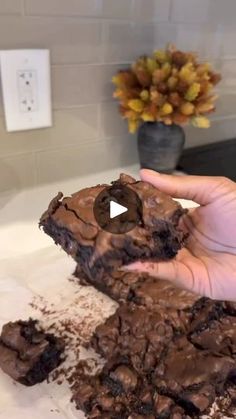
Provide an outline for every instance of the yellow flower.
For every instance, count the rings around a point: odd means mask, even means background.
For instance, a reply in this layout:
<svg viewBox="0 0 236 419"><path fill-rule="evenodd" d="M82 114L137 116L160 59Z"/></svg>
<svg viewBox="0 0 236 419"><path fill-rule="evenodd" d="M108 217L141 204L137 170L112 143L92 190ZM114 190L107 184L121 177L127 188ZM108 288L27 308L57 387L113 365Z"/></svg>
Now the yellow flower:
<svg viewBox="0 0 236 419"><path fill-rule="evenodd" d="M146 122L154 122L155 120L154 116L152 114L148 112L143 112L141 115L142 120Z"/></svg>
<svg viewBox="0 0 236 419"><path fill-rule="evenodd" d="M181 80L189 84L192 84L196 79L197 74L196 73L193 68L193 67L192 63L189 63L187 64L181 68L180 73L179 71L179 76L180 80Z"/></svg>
<svg viewBox="0 0 236 419"><path fill-rule="evenodd" d="M176 77L172 76L167 80L167 85L170 90L174 90L176 88L178 81L178 79Z"/></svg>
<svg viewBox="0 0 236 419"><path fill-rule="evenodd" d="M172 113L173 112L173 108L171 104L167 102L162 106L161 111L161 113L164 115L168 115Z"/></svg>
<svg viewBox="0 0 236 419"><path fill-rule="evenodd" d="M129 128L129 132L133 134L137 131L138 127L138 121L136 120L129 120L128 123Z"/></svg>
<svg viewBox="0 0 236 419"><path fill-rule="evenodd" d="M152 75L154 71L158 68L159 68L159 66L156 60L148 57L146 63L147 68L150 74Z"/></svg>
<svg viewBox="0 0 236 419"><path fill-rule="evenodd" d="M179 74L179 79L185 81L186 81L191 73L189 69L185 66L181 68L181 71L180 69L178 76Z"/></svg>
<svg viewBox="0 0 236 419"><path fill-rule="evenodd" d="M189 88L186 93L185 95L185 99L190 102L195 100L197 97L200 91L201 87L200 83L193 83Z"/></svg>
<svg viewBox="0 0 236 419"><path fill-rule="evenodd" d="M163 50L157 50L155 51L154 52L154 56L156 60L160 63L164 63L170 60L169 59L167 52Z"/></svg>
<svg viewBox="0 0 236 419"><path fill-rule="evenodd" d="M128 104L129 108L135 111L136 112L140 113L142 112L144 108L144 104L142 100L138 99L133 99L129 100Z"/></svg>
<svg viewBox="0 0 236 419"><path fill-rule="evenodd" d="M118 74L112 77L112 83L116 85L116 86L120 86L122 84L121 79L119 74Z"/></svg>
<svg viewBox="0 0 236 419"><path fill-rule="evenodd" d="M186 102L181 105L180 110L183 115L192 115L194 112L195 107L194 106L192 103Z"/></svg>
<svg viewBox="0 0 236 419"><path fill-rule="evenodd" d="M148 101L148 100L150 96L149 91L145 89L146 90L142 90L140 94L141 99L144 101Z"/></svg>
<svg viewBox="0 0 236 419"><path fill-rule="evenodd" d="M166 62L166 63L162 65L162 70L164 74L165 79L166 78L170 76L169 75L171 74L171 66L169 62Z"/></svg>
<svg viewBox="0 0 236 419"><path fill-rule="evenodd" d="M203 116L199 116L201 117L196 117L192 118L192 123L195 127L202 128L208 128L210 127L210 123L209 119Z"/></svg>

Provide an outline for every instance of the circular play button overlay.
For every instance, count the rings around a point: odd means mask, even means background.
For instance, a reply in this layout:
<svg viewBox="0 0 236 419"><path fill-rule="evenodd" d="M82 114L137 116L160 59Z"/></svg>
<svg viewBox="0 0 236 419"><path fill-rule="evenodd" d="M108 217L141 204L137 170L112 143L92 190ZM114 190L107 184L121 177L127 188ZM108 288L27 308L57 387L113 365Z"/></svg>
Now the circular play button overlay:
<svg viewBox="0 0 236 419"><path fill-rule="evenodd" d="M129 187L116 183L110 187L105 188L96 198L94 206L94 215L97 222L101 228L111 233L118 234L127 233L142 222L142 204L140 199L136 193Z"/></svg>

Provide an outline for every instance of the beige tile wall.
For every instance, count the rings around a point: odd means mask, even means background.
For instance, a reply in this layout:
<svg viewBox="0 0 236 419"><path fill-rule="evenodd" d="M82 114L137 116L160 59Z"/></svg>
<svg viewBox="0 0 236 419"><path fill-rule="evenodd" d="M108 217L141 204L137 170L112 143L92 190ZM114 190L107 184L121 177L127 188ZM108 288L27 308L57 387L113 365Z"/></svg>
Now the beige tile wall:
<svg viewBox="0 0 236 419"><path fill-rule="evenodd" d="M138 0L0 0L0 49L17 48L50 48L52 59L52 75L54 124L52 128L11 134L6 133L0 91L0 191L17 190L22 187L53 181L108 168L120 166L137 162L136 139L128 134L126 124L117 113L117 105L112 99L112 90L111 77L117 69L124 67L139 55L165 46L167 42L175 42L179 48L198 50L201 57L209 57L223 73L224 79L219 89L221 95L217 111L214 115L211 130L204 131L187 127L187 147L234 137L236 133L236 0Z"/></svg>

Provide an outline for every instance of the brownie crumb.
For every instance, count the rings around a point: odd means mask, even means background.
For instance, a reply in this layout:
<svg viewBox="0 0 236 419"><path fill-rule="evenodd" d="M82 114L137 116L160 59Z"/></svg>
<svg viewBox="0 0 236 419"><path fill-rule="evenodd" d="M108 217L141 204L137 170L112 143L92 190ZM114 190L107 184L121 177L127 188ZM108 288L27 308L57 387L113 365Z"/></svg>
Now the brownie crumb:
<svg viewBox="0 0 236 419"><path fill-rule="evenodd" d="M3 326L0 338L0 366L3 371L16 381L27 386L31 386L41 382L48 378L49 373L59 366L63 360L64 344L63 340L50 333L46 332L41 328L36 320L29 319L28 321L20 321L7 323Z"/></svg>

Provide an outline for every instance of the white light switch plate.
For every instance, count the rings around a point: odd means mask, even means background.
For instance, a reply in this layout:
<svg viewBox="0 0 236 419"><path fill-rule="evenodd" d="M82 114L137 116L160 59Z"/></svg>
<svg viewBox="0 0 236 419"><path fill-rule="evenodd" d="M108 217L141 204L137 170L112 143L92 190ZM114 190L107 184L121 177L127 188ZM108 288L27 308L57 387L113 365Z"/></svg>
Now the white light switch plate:
<svg viewBox="0 0 236 419"><path fill-rule="evenodd" d="M10 50L0 51L1 76L5 117L7 131L17 131L34 129L52 126L51 88L50 71L50 54L49 50L29 50Z"/></svg>

